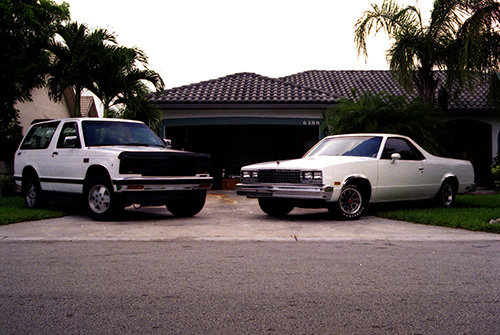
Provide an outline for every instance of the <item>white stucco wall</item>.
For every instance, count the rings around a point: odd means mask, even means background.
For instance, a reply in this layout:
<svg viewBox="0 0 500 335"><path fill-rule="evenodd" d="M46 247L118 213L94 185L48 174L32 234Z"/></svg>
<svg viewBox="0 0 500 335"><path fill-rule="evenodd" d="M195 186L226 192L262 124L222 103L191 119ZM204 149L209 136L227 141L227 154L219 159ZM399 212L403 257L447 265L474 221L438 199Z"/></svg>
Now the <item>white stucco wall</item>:
<svg viewBox="0 0 500 335"><path fill-rule="evenodd" d="M53 119L71 117L71 115L67 100L64 96L61 102L57 103L49 99L48 93L46 88L32 90L32 102L16 103L15 108L19 110L19 114L23 135L25 134L30 126L32 121L36 119Z"/></svg>

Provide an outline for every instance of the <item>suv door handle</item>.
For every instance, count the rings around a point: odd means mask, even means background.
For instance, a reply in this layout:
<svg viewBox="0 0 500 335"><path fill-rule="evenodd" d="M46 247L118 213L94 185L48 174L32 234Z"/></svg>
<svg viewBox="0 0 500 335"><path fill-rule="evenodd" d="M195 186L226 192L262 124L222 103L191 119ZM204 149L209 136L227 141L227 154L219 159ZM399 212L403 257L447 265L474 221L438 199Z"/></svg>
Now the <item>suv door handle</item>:
<svg viewBox="0 0 500 335"><path fill-rule="evenodd" d="M58 155L58 152L53 152L52 155L53 158L55 155Z"/></svg>

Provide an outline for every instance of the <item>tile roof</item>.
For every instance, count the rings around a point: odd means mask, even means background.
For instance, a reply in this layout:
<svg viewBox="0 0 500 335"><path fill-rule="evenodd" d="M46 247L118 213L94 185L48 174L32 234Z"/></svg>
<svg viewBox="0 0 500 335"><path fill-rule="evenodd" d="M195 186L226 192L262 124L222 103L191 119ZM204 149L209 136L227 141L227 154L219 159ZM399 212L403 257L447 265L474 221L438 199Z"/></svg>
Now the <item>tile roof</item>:
<svg viewBox="0 0 500 335"><path fill-rule="evenodd" d="M199 103L281 103L305 102L309 103L314 102L335 102L338 96L330 92L305 86L295 83L267 77L252 73L238 73L216 79L170 89L163 92L151 95L149 98L151 102L156 103L168 102Z"/></svg>
<svg viewBox="0 0 500 335"><path fill-rule="evenodd" d="M392 76L390 71L379 71L375 70L371 71L326 71L312 70L280 78L285 81L319 89L330 92L334 92L344 98L352 99L352 89L356 88L358 95L366 91L381 92L383 91L398 95L408 95Z"/></svg>
<svg viewBox="0 0 500 335"><path fill-rule="evenodd" d="M253 73L239 73L211 80L170 89L160 93L154 93L149 96L150 101L154 103L319 103L334 103L340 97L352 98L352 89L356 88L358 95L368 90L375 92L386 92L397 95L416 96L415 92L411 95L404 91L393 77L390 71L371 70L367 71L329 71L311 70L279 78L271 78ZM467 91L461 92L456 99L449 98L449 110L491 110L495 109L487 102L488 90L488 84L479 84L473 94ZM442 80L445 76L444 72L437 72Z"/></svg>
<svg viewBox="0 0 500 335"><path fill-rule="evenodd" d="M396 80L389 71L370 70L366 71L324 71L312 70L280 78L286 81L330 92L334 92L343 97L351 99L353 97L351 93L352 89L356 88L358 96L362 93L369 90L373 92L387 92L396 95L404 95L408 97L417 96L416 92L409 94L403 90ZM457 97L450 97L449 102L449 109L454 110L492 110L495 108L487 101L489 86L486 82L476 86L473 93L467 90L462 91ZM440 78L442 84L445 79L445 74L442 70L437 73Z"/></svg>

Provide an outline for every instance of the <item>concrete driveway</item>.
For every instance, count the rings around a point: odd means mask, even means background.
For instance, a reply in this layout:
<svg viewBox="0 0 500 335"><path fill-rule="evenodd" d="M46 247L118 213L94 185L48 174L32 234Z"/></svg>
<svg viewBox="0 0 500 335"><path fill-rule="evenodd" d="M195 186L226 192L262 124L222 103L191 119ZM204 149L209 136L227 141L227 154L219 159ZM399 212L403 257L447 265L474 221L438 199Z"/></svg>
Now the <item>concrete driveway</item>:
<svg viewBox="0 0 500 335"><path fill-rule="evenodd" d="M112 222L96 222L83 215L73 215L61 218L20 223L0 227L0 239L4 241L34 240L51 241L114 240L151 241L160 240L267 241L348 241L352 240L381 241L389 240L412 241L500 241L500 235L416 224L379 218L372 216L365 216L356 221L336 221L331 218L326 210L294 209L286 218L275 218L265 215L259 208L256 200L234 195L235 191L210 191L204 210L193 218L175 218L163 207L154 207L135 209L129 206L122 217Z"/></svg>

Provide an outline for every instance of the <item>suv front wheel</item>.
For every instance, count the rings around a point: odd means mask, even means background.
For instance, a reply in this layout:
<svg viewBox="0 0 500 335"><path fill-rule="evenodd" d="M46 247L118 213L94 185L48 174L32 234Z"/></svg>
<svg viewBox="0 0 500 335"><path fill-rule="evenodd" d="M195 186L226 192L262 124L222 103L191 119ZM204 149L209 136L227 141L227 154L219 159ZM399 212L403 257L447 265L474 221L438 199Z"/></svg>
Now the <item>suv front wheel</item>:
<svg viewBox="0 0 500 335"><path fill-rule="evenodd" d="M90 179L89 181L85 183L84 190L84 204L90 217L94 220L99 221L109 220L113 218L123 210L125 206L117 201L116 197L113 191L112 185L108 179L100 176L98 176Z"/></svg>

